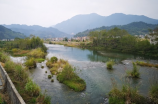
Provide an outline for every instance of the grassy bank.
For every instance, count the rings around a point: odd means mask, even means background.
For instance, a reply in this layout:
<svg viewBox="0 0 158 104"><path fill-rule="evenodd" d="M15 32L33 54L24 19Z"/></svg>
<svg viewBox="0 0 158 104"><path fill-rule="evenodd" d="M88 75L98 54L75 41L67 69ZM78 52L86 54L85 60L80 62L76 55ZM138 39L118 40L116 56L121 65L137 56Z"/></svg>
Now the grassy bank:
<svg viewBox="0 0 158 104"><path fill-rule="evenodd" d="M85 90L86 86L86 85L85 81L78 76L75 72L75 69L66 61L62 59L58 60L56 57L52 57L51 59L47 61L46 65L48 66L46 67L49 67L51 72L54 76L55 73L57 76L57 80L62 83L63 83L75 91L81 91Z"/></svg>
<svg viewBox="0 0 158 104"><path fill-rule="evenodd" d="M27 104L37 104L35 103L42 104L50 104L50 97L45 94L46 93L41 93L41 89L40 88L36 83L31 80L33 79L30 79L28 74L29 70L25 67L23 66L19 63L15 63L11 61L9 55L3 52L0 52L0 61L4 64L1 64L5 67L4 68L8 74L16 88L19 93Z"/></svg>

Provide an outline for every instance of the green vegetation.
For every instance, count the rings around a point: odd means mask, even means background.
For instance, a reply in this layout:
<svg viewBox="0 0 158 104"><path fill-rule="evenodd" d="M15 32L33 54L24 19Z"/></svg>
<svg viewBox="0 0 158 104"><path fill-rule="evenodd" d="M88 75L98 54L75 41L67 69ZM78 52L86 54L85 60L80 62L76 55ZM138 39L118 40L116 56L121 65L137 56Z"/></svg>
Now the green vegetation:
<svg viewBox="0 0 158 104"><path fill-rule="evenodd" d="M139 78L140 76L139 70L136 64L136 63L133 62L133 70L131 71L127 71L127 74L132 77L135 78Z"/></svg>
<svg viewBox="0 0 158 104"><path fill-rule="evenodd" d="M148 63L141 61L136 61L136 64L141 66L154 67L158 68L158 64L153 64L146 62Z"/></svg>
<svg viewBox="0 0 158 104"><path fill-rule="evenodd" d="M107 69L113 69L113 66L115 62L113 61L115 60L110 60L105 64L107 65Z"/></svg>
<svg viewBox="0 0 158 104"><path fill-rule="evenodd" d="M125 25L110 26L104 26L97 28L86 30L82 32L77 33L74 37L79 37L88 36L89 33L93 31L101 31L107 29L105 30L110 30L116 27L122 29L126 30L126 32L127 30L129 34L134 35L144 35L149 33L148 29L151 28L149 29L153 29L157 27L158 27L158 25L156 24L149 24L142 22L135 22Z"/></svg>
<svg viewBox="0 0 158 104"><path fill-rule="evenodd" d="M109 104L142 104L146 103L146 99L142 96L139 94L138 95L138 91L137 88L132 88L128 83L124 85L123 85L121 90L118 89L116 85L117 84L113 84L113 88L112 89L109 93Z"/></svg>
<svg viewBox="0 0 158 104"><path fill-rule="evenodd" d="M51 61L52 63L56 63L58 61L57 57L51 57Z"/></svg>
<svg viewBox="0 0 158 104"><path fill-rule="evenodd" d="M51 79L52 77L52 75L48 75L48 79Z"/></svg>
<svg viewBox="0 0 158 104"><path fill-rule="evenodd" d="M0 39L13 39L17 37L20 38L25 38L26 36L21 33L13 31L1 25L0 26Z"/></svg>
<svg viewBox="0 0 158 104"><path fill-rule="evenodd" d="M76 91L82 91L86 88L86 84L84 80L78 77L76 73L75 73L73 68L72 67L72 66L67 63L64 67L62 72L59 74L57 76L58 81L65 84L71 88Z"/></svg>
<svg viewBox="0 0 158 104"><path fill-rule="evenodd" d="M28 95L29 94L31 96L38 96L39 95L41 90L39 86L30 79L29 78L25 86L25 89Z"/></svg>
<svg viewBox="0 0 158 104"><path fill-rule="evenodd" d="M51 79L51 82L54 82L54 79Z"/></svg>
<svg viewBox="0 0 158 104"><path fill-rule="evenodd" d="M72 66L66 61L62 59L59 60L55 57L51 57L51 59L47 61L46 65L50 68L50 72L54 75L57 74L57 80L60 82L65 84L71 88L76 91L82 91L86 88L86 84L84 80L80 78L79 77L75 72L74 68L72 68Z"/></svg>
<svg viewBox="0 0 158 104"><path fill-rule="evenodd" d="M104 30L100 31L93 31L89 33L90 40L93 42L86 44L80 44L80 47L85 48L87 48L95 50L106 50L122 52L135 54L148 56L150 57L154 57L154 58L158 57L158 52L157 54L158 48L158 43L154 45L155 44L150 44L149 40L147 39L143 39L143 40L131 35L130 36L126 30L122 30L118 28L115 28L108 31ZM158 30L155 29L155 34L151 33L150 36L157 36Z"/></svg>
<svg viewBox="0 0 158 104"><path fill-rule="evenodd" d="M41 58L45 58L46 53L40 48L38 48L31 50L28 54L27 53L28 57Z"/></svg>
<svg viewBox="0 0 158 104"><path fill-rule="evenodd" d="M46 96L46 95L41 93L41 90L39 86L30 79L29 78L28 72L29 70L25 67L18 63L15 63L10 60L9 55L5 54L7 53L1 52L0 53L0 62L3 62L4 69L5 69L11 79L17 90L27 104L38 103L43 102L45 102L41 104L50 104L50 97ZM42 99L39 100L39 97L42 95L43 96Z"/></svg>
<svg viewBox="0 0 158 104"><path fill-rule="evenodd" d="M32 58L28 58L24 64L26 64L24 65L30 69L35 68L36 68L36 63L35 59L31 57Z"/></svg>
<svg viewBox="0 0 158 104"><path fill-rule="evenodd" d="M155 104L158 104L158 83L154 83L156 84L152 84L150 90L149 91L149 95L151 99L152 99Z"/></svg>

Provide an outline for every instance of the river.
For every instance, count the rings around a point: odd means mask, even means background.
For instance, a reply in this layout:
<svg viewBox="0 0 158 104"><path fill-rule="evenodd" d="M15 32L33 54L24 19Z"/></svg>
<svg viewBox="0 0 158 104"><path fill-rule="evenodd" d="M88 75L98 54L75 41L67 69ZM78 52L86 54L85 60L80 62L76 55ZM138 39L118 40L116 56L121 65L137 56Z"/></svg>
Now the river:
<svg viewBox="0 0 158 104"><path fill-rule="evenodd" d="M85 91L81 92L75 92L63 84L58 82L55 75L53 76L54 82L50 82L52 81L46 77L50 74L48 67L47 69L46 65L46 61L41 63L37 63L37 68L32 70L30 75L36 83L40 86L43 91L46 90L47 94L52 97L51 98L51 103L54 104L106 104L108 103L107 98L108 92L111 90L112 86L112 80L113 80L117 83L118 87L122 86L125 82L124 80L126 75L126 71L128 70L132 70L132 62L137 60L144 61L148 62L149 61L152 63L158 63L158 61L156 60L146 59L143 57L126 54L110 52L98 52L85 49L81 49L72 47L66 47L62 45L59 45L45 44L48 49L48 53L47 58L52 58L50 57L55 56L62 59L68 60L69 63L74 67L76 67L76 72L81 78L85 80L86 84L86 88ZM140 67L139 65L139 70L141 74L139 79L132 79L132 78L128 80L131 86L136 87L138 87L139 93L145 96L147 96L151 84L152 84L153 80L158 80L158 69L151 67ZM113 70L107 70L106 66L106 62L110 59L116 60L116 64L114 66ZM45 66L42 70L41 66ZM123 65L122 61L126 62ZM45 73L46 70L49 73Z"/></svg>

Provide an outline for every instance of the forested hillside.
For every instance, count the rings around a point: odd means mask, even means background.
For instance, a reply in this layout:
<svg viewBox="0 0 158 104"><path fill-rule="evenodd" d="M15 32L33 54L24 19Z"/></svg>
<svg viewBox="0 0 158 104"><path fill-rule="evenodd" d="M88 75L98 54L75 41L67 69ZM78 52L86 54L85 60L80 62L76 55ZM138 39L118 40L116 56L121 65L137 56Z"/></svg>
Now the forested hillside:
<svg viewBox="0 0 158 104"><path fill-rule="evenodd" d="M92 29L81 32L80 32L73 37L81 37L86 36L90 33L89 32L93 31L97 31L106 30L104 29L108 30L112 29L116 27L121 28L119 29L123 29L127 31L128 31L129 34L134 35L144 35L149 33L149 29L153 29L157 27L158 27L158 24L149 24L142 22L135 22L125 25L120 25L108 26L104 26L97 28Z"/></svg>
<svg viewBox="0 0 158 104"><path fill-rule="evenodd" d="M9 29L1 25L0 26L0 40L5 39L11 39L18 38L22 38L26 37L26 36L19 32L16 32Z"/></svg>

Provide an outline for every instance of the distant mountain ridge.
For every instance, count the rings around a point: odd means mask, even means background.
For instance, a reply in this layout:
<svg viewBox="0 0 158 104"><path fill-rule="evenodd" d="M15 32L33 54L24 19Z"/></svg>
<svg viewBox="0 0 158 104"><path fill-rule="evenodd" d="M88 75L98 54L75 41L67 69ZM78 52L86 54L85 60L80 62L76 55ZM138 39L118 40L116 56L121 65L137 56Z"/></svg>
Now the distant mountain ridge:
<svg viewBox="0 0 158 104"><path fill-rule="evenodd" d="M48 28L36 25L31 26L23 25L15 24L11 24L13 25L2 25L14 31L23 33L24 34L27 36L30 36L31 34L37 36L41 37L42 38L46 38L61 37L70 37L70 35L60 31L57 29L50 27Z"/></svg>
<svg viewBox="0 0 158 104"><path fill-rule="evenodd" d="M1 25L0 26L0 40L4 39L8 39L21 38L25 38L26 36L19 32L12 31L12 30L5 27Z"/></svg>
<svg viewBox="0 0 158 104"><path fill-rule="evenodd" d="M142 15L128 15L121 13L116 13L109 16L101 16L97 14L93 13L92 14L82 15L77 15L73 17L72 18L62 22L55 25L54 28L60 29L59 30L69 34L74 33L74 34L80 32L85 31L83 30L91 29L103 26L121 25L130 24L128 23L136 22L140 22L140 21L150 24L158 24L158 20L157 19L153 19Z"/></svg>
<svg viewBox="0 0 158 104"><path fill-rule="evenodd" d="M125 25L118 25L108 26L104 26L97 28L86 30L82 32L80 32L73 36L76 37L81 37L86 36L90 33L88 32L94 31L106 30L104 29L109 30L113 28L117 27L121 29L123 29L127 31L128 31L129 34L134 35L144 35L149 33L149 30L147 29L153 29L157 27L158 27L158 24L149 24L142 22L135 22Z"/></svg>

